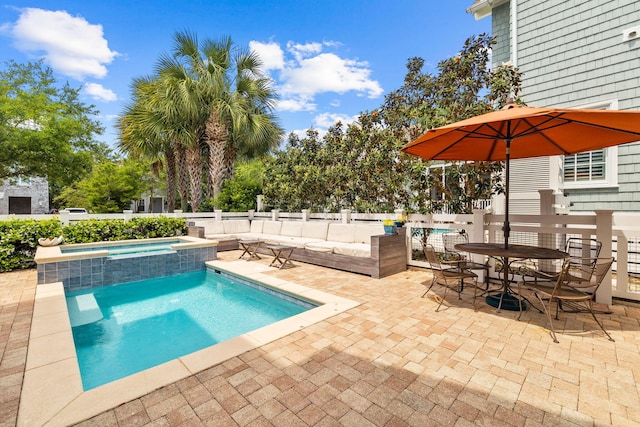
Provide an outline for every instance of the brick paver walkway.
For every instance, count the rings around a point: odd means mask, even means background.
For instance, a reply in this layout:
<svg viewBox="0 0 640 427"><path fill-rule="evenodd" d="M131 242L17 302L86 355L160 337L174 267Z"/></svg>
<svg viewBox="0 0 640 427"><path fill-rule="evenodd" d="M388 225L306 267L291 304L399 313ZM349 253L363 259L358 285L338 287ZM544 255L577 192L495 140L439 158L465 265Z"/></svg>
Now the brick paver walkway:
<svg viewBox="0 0 640 427"><path fill-rule="evenodd" d="M378 426L481 425L494 426L577 425L640 425L640 400L637 382L640 377L640 309L632 305L614 304L612 315L601 316L616 342L609 342L586 315L563 314L558 326L560 344L554 344L545 328L546 317L530 309L519 322L515 312L497 313L481 301L475 313L468 293L460 302L454 292L449 293L446 310L436 313L433 297L421 298L428 273L414 270L379 280L295 262L293 269L274 270L268 274L362 302L360 306L101 414L80 424L84 426ZM15 424L33 302L35 271L0 274L0 355L0 426ZM221 259L237 259L238 252L221 253ZM253 262L270 263L269 258Z"/></svg>

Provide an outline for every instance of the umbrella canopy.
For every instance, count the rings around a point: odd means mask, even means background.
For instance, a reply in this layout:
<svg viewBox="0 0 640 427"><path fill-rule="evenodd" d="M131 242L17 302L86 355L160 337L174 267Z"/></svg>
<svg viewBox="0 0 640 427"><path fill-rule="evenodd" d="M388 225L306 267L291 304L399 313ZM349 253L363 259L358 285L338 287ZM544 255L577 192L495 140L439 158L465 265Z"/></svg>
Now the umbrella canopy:
<svg viewBox="0 0 640 427"><path fill-rule="evenodd" d="M509 158L524 158L557 155L567 155L604 148L631 142L640 141L640 111L597 110L521 107L514 104L507 104L503 109L474 117L441 127L429 130L417 139L403 147L401 151L431 160L506 161L505 174L505 223L504 227L505 247L508 248L509 228Z"/></svg>
<svg viewBox="0 0 640 427"><path fill-rule="evenodd" d="M457 160L502 161L507 159L506 143L509 139L512 145L508 156L513 159L557 155L566 155L608 147L636 141L640 141L640 111L597 110L521 107L509 103L505 108L434 129L429 130L417 139L403 147L402 151L432 160Z"/></svg>

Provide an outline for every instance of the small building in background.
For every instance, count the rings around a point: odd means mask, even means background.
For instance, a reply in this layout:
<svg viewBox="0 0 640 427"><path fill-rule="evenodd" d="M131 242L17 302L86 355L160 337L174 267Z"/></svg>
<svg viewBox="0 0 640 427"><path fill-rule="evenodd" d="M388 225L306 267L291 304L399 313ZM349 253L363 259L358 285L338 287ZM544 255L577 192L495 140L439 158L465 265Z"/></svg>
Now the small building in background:
<svg viewBox="0 0 640 427"><path fill-rule="evenodd" d="M165 212L165 201L164 197L150 196L143 195L141 199L137 200L132 200L131 206L131 210L135 213L161 213Z"/></svg>
<svg viewBox="0 0 640 427"><path fill-rule="evenodd" d="M0 183L0 215L15 214L47 214L49 211L49 198L48 179L33 177L29 178L19 177L6 180Z"/></svg>

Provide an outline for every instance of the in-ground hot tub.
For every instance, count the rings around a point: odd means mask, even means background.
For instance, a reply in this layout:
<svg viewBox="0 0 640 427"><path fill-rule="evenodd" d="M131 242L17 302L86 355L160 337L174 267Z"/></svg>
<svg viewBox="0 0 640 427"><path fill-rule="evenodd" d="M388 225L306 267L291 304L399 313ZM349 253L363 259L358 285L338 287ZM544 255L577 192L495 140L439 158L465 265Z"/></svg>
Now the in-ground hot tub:
<svg viewBox="0 0 640 427"><path fill-rule="evenodd" d="M186 236L176 237L102 242L45 247L41 246L37 248L35 259L38 273L38 284L63 282L65 290L75 290L148 279L204 269L206 261L217 259L217 241L203 239Z"/></svg>

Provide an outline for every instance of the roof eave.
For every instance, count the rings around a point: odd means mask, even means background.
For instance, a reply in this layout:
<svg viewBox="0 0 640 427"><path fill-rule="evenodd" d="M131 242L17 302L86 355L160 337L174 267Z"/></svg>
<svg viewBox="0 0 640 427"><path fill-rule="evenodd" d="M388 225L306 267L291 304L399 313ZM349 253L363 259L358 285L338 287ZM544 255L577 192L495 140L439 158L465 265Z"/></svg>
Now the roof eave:
<svg viewBox="0 0 640 427"><path fill-rule="evenodd" d="M475 20L479 20L491 15L493 8L502 4L511 1L509 0L476 0L471 6L467 8L467 12L474 15Z"/></svg>

